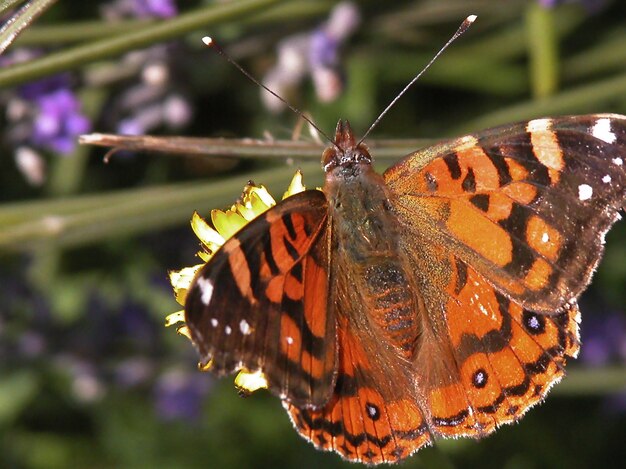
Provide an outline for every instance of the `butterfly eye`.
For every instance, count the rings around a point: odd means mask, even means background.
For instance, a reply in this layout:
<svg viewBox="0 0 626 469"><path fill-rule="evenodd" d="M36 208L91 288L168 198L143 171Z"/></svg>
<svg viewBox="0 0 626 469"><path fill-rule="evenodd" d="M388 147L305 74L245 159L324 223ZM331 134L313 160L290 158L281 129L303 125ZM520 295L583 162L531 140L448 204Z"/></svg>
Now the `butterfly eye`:
<svg viewBox="0 0 626 469"><path fill-rule="evenodd" d="M390 203L387 199L384 199L382 202L383 209L386 211L391 211L392 207Z"/></svg>

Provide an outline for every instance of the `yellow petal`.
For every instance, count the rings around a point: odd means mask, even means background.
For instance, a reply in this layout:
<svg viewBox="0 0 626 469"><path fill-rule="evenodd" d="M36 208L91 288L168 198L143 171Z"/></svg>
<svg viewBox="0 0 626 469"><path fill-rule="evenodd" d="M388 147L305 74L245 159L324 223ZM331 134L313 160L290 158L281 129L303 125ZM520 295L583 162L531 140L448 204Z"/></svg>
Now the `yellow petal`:
<svg viewBox="0 0 626 469"><path fill-rule="evenodd" d="M217 231L224 239L228 239L231 237L244 226L246 225L247 221L237 212L230 210L223 211L219 210L211 210L211 219Z"/></svg>
<svg viewBox="0 0 626 469"><path fill-rule="evenodd" d="M188 339L191 340L191 334L189 328L185 325L183 326L182 326L177 329L177 333L184 336Z"/></svg>
<svg viewBox="0 0 626 469"><path fill-rule="evenodd" d="M181 310L174 313L172 313L166 316L165 321L165 326L168 327L185 321L184 312L185 311Z"/></svg>
<svg viewBox="0 0 626 469"><path fill-rule="evenodd" d="M191 221L191 227L196 235L205 246L213 253L215 249L211 248L213 247L223 245L225 241L223 236L222 236L215 230L196 212L194 212Z"/></svg>
<svg viewBox="0 0 626 469"><path fill-rule="evenodd" d="M263 185L258 186L254 185L255 186L249 186L250 188L249 190L250 196L255 195L261 200L266 207L273 207L276 203L274 199Z"/></svg>
<svg viewBox="0 0 626 469"><path fill-rule="evenodd" d="M266 200L264 200L260 193L256 192L252 192L249 197L249 202L250 206L253 211L257 216L266 211L270 208L276 204L268 205Z"/></svg>
<svg viewBox="0 0 626 469"><path fill-rule="evenodd" d="M210 253L203 251L199 251L197 254L205 263L209 261L211 258L213 254L214 253Z"/></svg>
<svg viewBox="0 0 626 469"><path fill-rule="evenodd" d="M284 193L283 198L284 199L298 193L305 191L307 187L303 183L303 176L301 171L297 170L293 177L291 182L286 192Z"/></svg>
<svg viewBox="0 0 626 469"><path fill-rule="evenodd" d="M242 204L237 204L237 211L248 221L252 220L262 213L268 209L255 194L249 194L245 199Z"/></svg>
<svg viewBox="0 0 626 469"><path fill-rule="evenodd" d="M193 279L198 270L204 265L202 263L194 266L184 268L178 271L170 271L169 273L170 281L174 290L177 302L182 305L184 304L188 290Z"/></svg>
<svg viewBox="0 0 626 469"><path fill-rule="evenodd" d="M235 380L235 385L241 390L247 393L251 393L259 389L268 388L268 384L263 372L259 370L251 373L246 371L240 371Z"/></svg>
<svg viewBox="0 0 626 469"><path fill-rule="evenodd" d="M212 365L212 360L209 360L206 364L200 363L198 363L198 366L199 370L204 372L209 371Z"/></svg>

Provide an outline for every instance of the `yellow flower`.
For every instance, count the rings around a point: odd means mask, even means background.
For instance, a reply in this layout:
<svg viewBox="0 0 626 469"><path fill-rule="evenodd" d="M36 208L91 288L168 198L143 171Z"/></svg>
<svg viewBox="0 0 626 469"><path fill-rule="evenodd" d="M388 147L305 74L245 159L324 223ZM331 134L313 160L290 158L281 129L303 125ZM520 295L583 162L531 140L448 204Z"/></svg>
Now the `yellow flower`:
<svg viewBox="0 0 626 469"><path fill-rule="evenodd" d="M169 276L177 303L184 306L187 292L196 273L228 239L252 220L274 206L276 202L263 185L258 186L251 182L244 189L240 199L231 208L224 211L220 210L211 210L211 225L196 212L192 215L191 226L201 243L201 249L197 254L204 263L174 271L170 271ZM262 372L258 371L251 373L243 368L235 379L235 384L245 395L261 388L267 388L267 382ZM166 316L166 327L177 325L177 332L190 339L190 334L185 322L184 309ZM307 189L302 182L302 173L298 170L295 174L287 190L283 195L284 199ZM211 361L204 366L199 366L202 371L210 370Z"/></svg>

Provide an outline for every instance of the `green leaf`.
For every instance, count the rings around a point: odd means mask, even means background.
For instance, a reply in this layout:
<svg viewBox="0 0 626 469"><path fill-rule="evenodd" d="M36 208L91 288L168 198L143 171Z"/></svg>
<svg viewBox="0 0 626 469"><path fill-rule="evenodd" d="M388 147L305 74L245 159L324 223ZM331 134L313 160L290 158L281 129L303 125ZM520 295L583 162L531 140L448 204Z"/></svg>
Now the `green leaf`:
<svg viewBox="0 0 626 469"><path fill-rule="evenodd" d="M37 390L38 383L34 373L31 371L17 371L11 374L5 374L0 380L0 427L4 427L11 424L21 412L31 401L34 397Z"/></svg>

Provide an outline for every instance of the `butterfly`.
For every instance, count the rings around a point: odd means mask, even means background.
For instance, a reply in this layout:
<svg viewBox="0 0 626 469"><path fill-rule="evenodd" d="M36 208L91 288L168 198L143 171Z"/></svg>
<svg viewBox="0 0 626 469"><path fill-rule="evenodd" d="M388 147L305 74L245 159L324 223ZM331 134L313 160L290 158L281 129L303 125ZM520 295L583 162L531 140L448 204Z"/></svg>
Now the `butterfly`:
<svg viewBox="0 0 626 469"><path fill-rule="evenodd" d="M612 113L531 120L460 137L411 153L380 175L373 170L371 153L363 142L357 142L348 122L339 121L333 143L321 155L326 180L322 190L306 190L283 200L235 233L195 275L185 300L185 323L204 364L218 376L242 370L263 373L270 391L280 397L297 431L319 449L335 451L346 459L370 464L399 461L439 437L484 437L503 424L514 422L544 397L552 385L563 377L565 363L579 352L577 298L589 283L603 251L604 236L626 205L626 117Z"/></svg>

